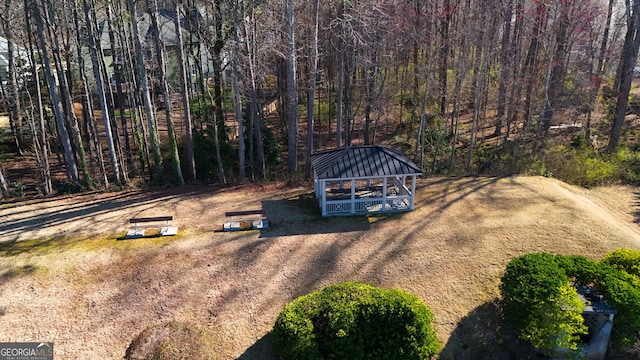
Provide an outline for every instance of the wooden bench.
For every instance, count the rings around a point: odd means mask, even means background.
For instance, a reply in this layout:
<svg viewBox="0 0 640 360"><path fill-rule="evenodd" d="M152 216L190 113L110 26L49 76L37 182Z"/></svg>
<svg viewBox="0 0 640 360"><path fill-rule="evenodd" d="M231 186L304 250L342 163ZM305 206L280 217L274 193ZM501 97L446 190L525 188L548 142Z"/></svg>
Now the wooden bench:
<svg viewBox="0 0 640 360"><path fill-rule="evenodd" d="M172 216L160 216L156 217L132 218L128 222L135 225L134 227L128 230L127 234L125 237L126 239L133 238L139 238L145 236L145 231L149 228L155 227L156 228L160 228L160 236L172 236L177 234L178 227L171 226Z"/></svg>
<svg viewBox="0 0 640 360"><path fill-rule="evenodd" d="M236 231L244 229L264 229L268 228L268 221L264 210L248 210L246 211L242 211L226 212L225 214L226 220L223 226L223 231Z"/></svg>

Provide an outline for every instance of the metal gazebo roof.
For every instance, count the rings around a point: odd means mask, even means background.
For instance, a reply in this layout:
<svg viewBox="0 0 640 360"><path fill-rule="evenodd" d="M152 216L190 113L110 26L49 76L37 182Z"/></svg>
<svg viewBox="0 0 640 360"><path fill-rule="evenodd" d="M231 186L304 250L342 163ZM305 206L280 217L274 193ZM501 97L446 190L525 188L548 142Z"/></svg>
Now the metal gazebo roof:
<svg viewBox="0 0 640 360"><path fill-rule="evenodd" d="M422 170L399 151L397 150L380 146L358 146L330 150L317 153L311 155L311 162L318 179L334 179L365 178L386 177L400 175L418 175L422 174Z"/></svg>

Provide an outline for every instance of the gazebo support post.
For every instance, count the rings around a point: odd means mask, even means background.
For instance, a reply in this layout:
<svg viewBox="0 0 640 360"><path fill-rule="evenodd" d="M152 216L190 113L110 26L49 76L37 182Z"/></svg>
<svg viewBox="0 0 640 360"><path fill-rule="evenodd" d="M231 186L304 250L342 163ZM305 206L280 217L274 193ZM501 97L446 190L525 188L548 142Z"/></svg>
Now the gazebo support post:
<svg viewBox="0 0 640 360"><path fill-rule="evenodd" d="M382 199L382 212L386 212L387 210L387 201L386 203L387 197L387 186L388 178L384 176L383 180Z"/></svg>
<svg viewBox="0 0 640 360"><path fill-rule="evenodd" d="M325 180L321 180L320 182L322 186L321 193L321 201L322 217L327 216L326 194L327 190L326 182Z"/></svg>
<svg viewBox="0 0 640 360"><path fill-rule="evenodd" d="M414 210L415 200L414 201L415 197L416 179L416 175L412 176L411 192L410 201L410 209L413 210Z"/></svg>
<svg viewBox="0 0 640 360"><path fill-rule="evenodd" d="M351 207L350 212L351 214L355 214L355 197L356 193L355 190L355 186L356 182L355 179L351 179Z"/></svg>

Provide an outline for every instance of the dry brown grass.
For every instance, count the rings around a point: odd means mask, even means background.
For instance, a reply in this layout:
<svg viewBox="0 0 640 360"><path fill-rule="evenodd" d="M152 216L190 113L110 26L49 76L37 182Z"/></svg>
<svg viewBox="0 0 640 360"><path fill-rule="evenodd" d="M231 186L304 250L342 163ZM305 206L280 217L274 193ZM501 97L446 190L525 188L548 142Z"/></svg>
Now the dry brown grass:
<svg viewBox="0 0 640 360"><path fill-rule="evenodd" d="M510 258L535 251L583 255L595 259L619 247L640 249L640 230L637 225L639 196L635 188L613 187L584 190L548 178L534 177L495 178L425 179L418 183L416 211L388 217L321 218L310 199L311 185L304 184L291 188L283 184L229 188L188 187L160 192L132 192L88 195L0 206L0 247L0 338L4 341L55 341L56 356L62 359L121 359L129 343L145 328L169 321L197 323L221 344L218 355L222 359L274 359L268 334L281 307L296 297L345 280L361 281L385 288L395 287L412 292L432 307L440 340L445 344L441 359L481 359L536 358L536 354L515 339L499 317L499 279ZM180 237L118 240L126 230L128 217L172 215L181 230ZM224 211L264 208L271 227L264 231L216 232L224 220Z"/></svg>

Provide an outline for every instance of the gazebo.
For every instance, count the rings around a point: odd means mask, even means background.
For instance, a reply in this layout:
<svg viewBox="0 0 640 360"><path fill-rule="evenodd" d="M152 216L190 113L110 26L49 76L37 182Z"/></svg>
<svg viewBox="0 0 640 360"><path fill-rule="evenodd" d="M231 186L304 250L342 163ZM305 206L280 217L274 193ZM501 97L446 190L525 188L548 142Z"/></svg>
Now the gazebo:
<svg viewBox="0 0 640 360"><path fill-rule="evenodd" d="M353 146L315 153L311 155L311 161L314 171L314 191L323 216L350 215L361 215L365 214L410 211L414 209L414 196L417 176L422 175L422 170L414 163L397 150L379 146ZM410 185L407 184L410 177Z"/></svg>

